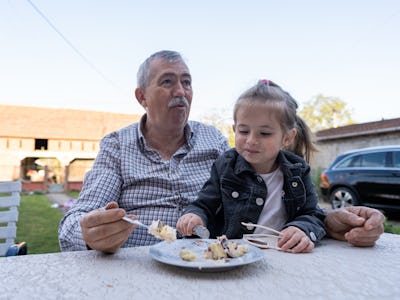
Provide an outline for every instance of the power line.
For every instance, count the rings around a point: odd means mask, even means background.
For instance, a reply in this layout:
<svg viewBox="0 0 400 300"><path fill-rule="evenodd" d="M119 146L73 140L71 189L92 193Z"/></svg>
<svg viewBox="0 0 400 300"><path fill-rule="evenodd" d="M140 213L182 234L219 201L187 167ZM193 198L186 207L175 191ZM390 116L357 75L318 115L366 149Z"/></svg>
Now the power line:
<svg viewBox="0 0 400 300"><path fill-rule="evenodd" d="M119 89L119 87L110 79L101 72L99 68L98 68L88 59L83 55L81 51L70 42L65 36L65 35L60 32L56 27L38 8L31 0L26 0L32 7L45 21L67 44L86 64L106 81L117 89Z"/></svg>

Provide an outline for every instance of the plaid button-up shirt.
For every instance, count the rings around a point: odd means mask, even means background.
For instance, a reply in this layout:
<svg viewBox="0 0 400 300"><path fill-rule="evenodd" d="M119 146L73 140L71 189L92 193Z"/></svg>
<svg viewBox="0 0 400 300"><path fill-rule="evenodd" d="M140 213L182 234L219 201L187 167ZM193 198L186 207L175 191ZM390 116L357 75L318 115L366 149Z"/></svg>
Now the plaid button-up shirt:
<svg viewBox="0 0 400 300"><path fill-rule="evenodd" d="M116 201L127 213L136 215L141 222L149 225L154 220L160 220L165 224L175 227L178 219L187 205L195 200L198 193L209 176L211 167L216 158L230 147L223 135L215 128L190 120L185 128L186 143L168 160L163 160L157 151L147 146L143 135L140 129L140 123L135 123L122 129L109 134L103 138L100 144L100 149L92 169L86 174L83 187L78 199L60 222L59 233L60 249L64 251L85 250L86 245L82 238L81 229L79 222L82 216L89 211L105 206L109 201ZM137 227L122 247L128 247L150 245L160 241L147 233L145 229ZM145 115L141 121L145 121Z"/></svg>

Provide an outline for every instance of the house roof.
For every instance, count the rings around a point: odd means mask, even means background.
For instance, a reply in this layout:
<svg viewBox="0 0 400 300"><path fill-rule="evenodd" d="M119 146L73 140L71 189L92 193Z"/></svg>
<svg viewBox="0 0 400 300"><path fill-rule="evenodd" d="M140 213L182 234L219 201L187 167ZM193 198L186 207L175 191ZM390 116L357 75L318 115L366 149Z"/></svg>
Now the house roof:
<svg viewBox="0 0 400 300"><path fill-rule="evenodd" d="M25 106L0 105L0 137L13 137L28 138L51 139L99 140L108 133L126 126L139 120L142 115L134 114L124 114L82 110L68 109L61 109Z"/></svg>
<svg viewBox="0 0 400 300"><path fill-rule="evenodd" d="M354 124L346 126L321 130L316 133L317 141L329 140L334 139L366 135L381 133L400 132L400 117L395 119L384 120L378 121L358 124Z"/></svg>

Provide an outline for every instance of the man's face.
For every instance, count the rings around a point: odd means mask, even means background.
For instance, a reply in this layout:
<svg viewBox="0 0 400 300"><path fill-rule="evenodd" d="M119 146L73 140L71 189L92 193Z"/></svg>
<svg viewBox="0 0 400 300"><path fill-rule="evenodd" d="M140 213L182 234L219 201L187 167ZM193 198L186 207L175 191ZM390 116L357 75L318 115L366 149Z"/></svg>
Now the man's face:
<svg viewBox="0 0 400 300"><path fill-rule="evenodd" d="M146 109L148 125L152 125L173 130L182 128L186 125L189 115L192 98L192 93L191 76L185 63L181 62L172 63L159 59L155 59L150 64L150 76L148 86L143 90L142 88L136 95L142 106ZM187 102L183 100L183 97L186 98ZM182 104L186 102L187 105Z"/></svg>

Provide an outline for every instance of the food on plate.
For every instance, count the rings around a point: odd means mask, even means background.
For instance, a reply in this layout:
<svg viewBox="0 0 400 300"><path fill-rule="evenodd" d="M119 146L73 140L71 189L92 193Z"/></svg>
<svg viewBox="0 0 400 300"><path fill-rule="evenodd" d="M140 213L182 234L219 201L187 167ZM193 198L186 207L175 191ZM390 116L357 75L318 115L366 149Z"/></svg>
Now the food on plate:
<svg viewBox="0 0 400 300"><path fill-rule="evenodd" d="M233 241L229 241L225 235L218 237L216 242L209 245L204 254L204 258L218 260L226 258L234 258L242 256L248 252L248 245L241 245Z"/></svg>
<svg viewBox="0 0 400 300"><path fill-rule="evenodd" d="M227 254L224 249L220 243L216 242L209 245L207 249L205 250L204 257L207 259L212 259L217 260L225 258L227 258Z"/></svg>
<svg viewBox="0 0 400 300"><path fill-rule="evenodd" d="M170 243L176 240L176 229L171 227L167 225L163 225L161 221L157 220L152 222L148 230L149 233L156 237L160 239L162 239L169 243Z"/></svg>
<svg viewBox="0 0 400 300"><path fill-rule="evenodd" d="M189 261L194 261L196 258L196 256L194 252L190 250L186 249L181 249L179 253L179 255L182 260Z"/></svg>
<svg viewBox="0 0 400 300"><path fill-rule="evenodd" d="M207 248L202 252L196 254L199 255L204 259L209 260L213 260L219 262L227 262L231 258L236 258L242 256L250 250L246 244L239 244L233 241L229 241L225 235L221 236L216 238L218 239L214 242L210 242L206 240L195 240L193 243L203 249L202 245L206 242ZM185 247L179 250L179 257L183 260L191 262L197 259L195 252Z"/></svg>

